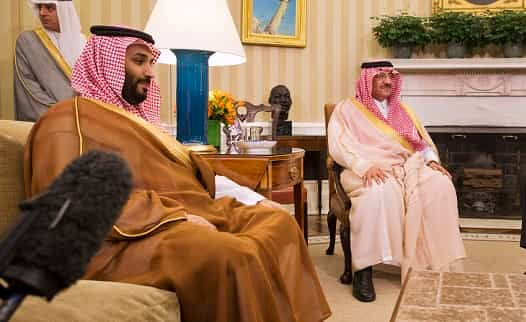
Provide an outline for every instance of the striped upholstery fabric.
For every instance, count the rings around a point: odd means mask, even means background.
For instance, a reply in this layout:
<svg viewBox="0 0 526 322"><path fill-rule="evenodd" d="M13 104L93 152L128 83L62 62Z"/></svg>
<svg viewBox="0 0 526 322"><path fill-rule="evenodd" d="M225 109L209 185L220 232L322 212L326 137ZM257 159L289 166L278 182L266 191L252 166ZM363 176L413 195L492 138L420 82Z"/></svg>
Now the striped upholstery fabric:
<svg viewBox="0 0 526 322"><path fill-rule="evenodd" d="M24 199L23 166L24 145L33 123L7 120L0 120L0 235L11 224L18 214L18 203Z"/></svg>

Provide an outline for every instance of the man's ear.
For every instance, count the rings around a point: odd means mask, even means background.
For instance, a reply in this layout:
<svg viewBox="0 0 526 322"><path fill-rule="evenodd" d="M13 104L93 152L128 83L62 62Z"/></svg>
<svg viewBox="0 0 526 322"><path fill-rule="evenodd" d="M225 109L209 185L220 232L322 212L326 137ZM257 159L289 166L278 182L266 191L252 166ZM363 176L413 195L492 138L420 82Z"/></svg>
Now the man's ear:
<svg viewBox="0 0 526 322"><path fill-rule="evenodd" d="M209 193L212 198L216 197L215 196L215 172L211 166L197 153L193 152L190 152L190 157L192 161L196 166L197 170L197 174L196 175L198 179L203 186Z"/></svg>

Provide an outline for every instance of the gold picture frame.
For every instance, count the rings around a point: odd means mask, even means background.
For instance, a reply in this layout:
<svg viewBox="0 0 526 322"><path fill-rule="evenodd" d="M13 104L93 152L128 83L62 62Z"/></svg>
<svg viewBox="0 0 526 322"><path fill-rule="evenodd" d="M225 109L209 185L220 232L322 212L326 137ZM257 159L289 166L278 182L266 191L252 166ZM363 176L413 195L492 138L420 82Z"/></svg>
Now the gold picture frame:
<svg viewBox="0 0 526 322"><path fill-rule="evenodd" d="M477 12L489 10L522 10L526 9L526 0L433 0L432 8L434 13L438 13L444 11L458 11Z"/></svg>
<svg viewBox="0 0 526 322"><path fill-rule="evenodd" d="M273 46L296 47L306 47L306 0L281 0L277 1L259 0L243 0L242 5L242 26L241 39L244 44L251 44Z"/></svg>

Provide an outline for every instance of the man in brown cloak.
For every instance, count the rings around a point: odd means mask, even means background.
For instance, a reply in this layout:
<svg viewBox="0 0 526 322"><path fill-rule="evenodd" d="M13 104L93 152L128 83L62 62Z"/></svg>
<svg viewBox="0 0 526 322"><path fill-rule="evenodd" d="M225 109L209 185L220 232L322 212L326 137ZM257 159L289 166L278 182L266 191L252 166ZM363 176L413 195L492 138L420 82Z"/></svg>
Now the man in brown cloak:
<svg viewBox="0 0 526 322"><path fill-rule="evenodd" d="M88 150L97 149L115 152L127 160L134 176L134 189L128 202L101 249L87 268L86 278L142 284L175 291L180 299L183 321L266 322L292 321L303 322L326 320L330 313L301 232L292 217L284 211L259 204L246 205L230 197L215 199L214 173L206 162L154 126L158 121L159 96L153 80L152 68L158 56L151 36L133 29L110 27L92 28L92 35L72 73L72 85L81 96L54 105L34 126L27 143L25 168L26 190L30 196L42 192L69 162Z"/></svg>

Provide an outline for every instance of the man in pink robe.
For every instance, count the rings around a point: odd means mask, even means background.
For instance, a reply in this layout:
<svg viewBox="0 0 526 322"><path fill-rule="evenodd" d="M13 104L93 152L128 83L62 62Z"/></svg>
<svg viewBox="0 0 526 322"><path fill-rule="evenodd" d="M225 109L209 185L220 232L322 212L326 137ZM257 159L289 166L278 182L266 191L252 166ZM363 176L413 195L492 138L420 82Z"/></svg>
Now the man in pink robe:
<svg viewBox="0 0 526 322"><path fill-rule="evenodd" d="M353 294L360 301L374 301L376 296L372 280L372 265L383 263L401 266L403 279L409 268L441 270L448 269L451 262L466 256L460 235L456 194L449 172L440 165L437 151L430 137L409 108L400 102L401 76L388 61L362 63L362 71L356 87L356 98L343 100L335 108L328 126L329 153L336 162L345 168L341 175L341 182L352 203L350 214L351 230L351 249L354 269Z"/></svg>

